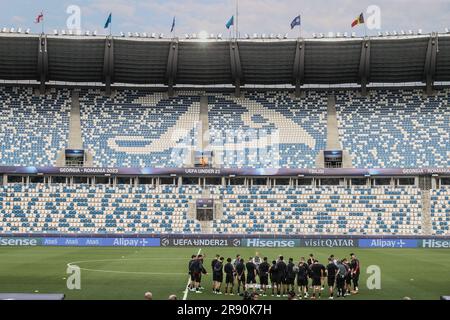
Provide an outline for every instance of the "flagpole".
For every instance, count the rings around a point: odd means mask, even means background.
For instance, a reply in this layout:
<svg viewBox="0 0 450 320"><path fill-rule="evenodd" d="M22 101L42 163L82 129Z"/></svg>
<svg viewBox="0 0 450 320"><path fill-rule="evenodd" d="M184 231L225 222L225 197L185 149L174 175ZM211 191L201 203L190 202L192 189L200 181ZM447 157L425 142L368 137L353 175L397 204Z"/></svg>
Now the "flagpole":
<svg viewBox="0 0 450 320"><path fill-rule="evenodd" d="M44 30L45 18L46 17L42 16L42 17L42 34L44 34L45 28ZM43 12L42 10L41 13L43 16Z"/></svg>
<svg viewBox="0 0 450 320"><path fill-rule="evenodd" d="M236 19L235 34L235 38L238 39L239 33L238 29L239 17L238 19L239 11L239 0L236 0Z"/></svg>

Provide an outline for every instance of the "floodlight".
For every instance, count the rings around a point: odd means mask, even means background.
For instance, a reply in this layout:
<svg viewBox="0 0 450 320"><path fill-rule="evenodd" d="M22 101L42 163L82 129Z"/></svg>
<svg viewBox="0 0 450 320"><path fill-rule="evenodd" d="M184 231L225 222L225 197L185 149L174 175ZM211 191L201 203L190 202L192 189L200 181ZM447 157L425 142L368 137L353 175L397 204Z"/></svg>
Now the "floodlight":
<svg viewBox="0 0 450 320"><path fill-rule="evenodd" d="M256 33L254 33L253 36L254 39L258 38L258 34Z"/></svg>
<svg viewBox="0 0 450 320"><path fill-rule="evenodd" d="M121 37L125 37L124 31L123 33L121 30L120 35Z"/></svg>
<svg viewBox="0 0 450 320"><path fill-rule="evenodd" d="M383 36L383 33L379 31L378 32L378 36L381 37Z"/></svg>
<svg viewBox="0 0 450 320"><path fill-rule="evenodd" d="M85 33L86 36L90 36L90 31L88 30L86 30Z"/></svg>
<svg viewBox="0 0 450 320"><path fill-rule="evenodd" d="M445 33L450 33L450 32L449 28L445 28Z"/></svg>
<svg viewBox="0 0 450 320"><path fill-rule="evenodd" d="M54 29L53 32L54 35L58 35L58 30Z"/></svg>
<svg viewBox="0 0 450 320"><path fill-rule="evenodd" d="M217 38L218 36L218 39L222 39L222 34L220 34L222 33L218 34Z"/></svg>
<svg viewBox="0 0 450 320"><path fill-rule="evenodd" d="M284 39L287 39L288 38L288 34L287 32L284 36Z"/></svg>
<svg viewBox="0 0 450 320"><path fill-rule="evenodd" d="M346 32L345 31L343 35L346 39L348 37L348 33Z"/></svg>
<svg viewBox="0 0 450 320"><path fill-rule="evenodd" d="M422 29L418 29L418 30L417 34L420 35L422 34Z"/></svg>
<svg viewBox="0 0 450 320"><path fill-rule="evenodd" d="M15 28L13 27L10 28L10 33L14 33L15 32Z"/></svg>
<svg viewBox="0 0 450 320"><path fill-rule="evenodd" d="M25 31L25 34L29 34L31 30L29 29L31 28L27 28Z"/></svg>
<svg viewBox="0 0 450 320"><path fill-rule="evenodd" d="M130 37L132 37L132 33L131 32L127 32L127 36Z"/></svg>
<svg viewBox="0 0 450 320"><path fill-rule="evenodd" d="M251 37L246 33L244 36L245 39L249 39Z"/></svg>
<svg viewBox="0 0 450 320"><path fill-rule="evenodd" d="M351 35L352 38L356 37L356 33L354 32L352 32Z"/></svg>

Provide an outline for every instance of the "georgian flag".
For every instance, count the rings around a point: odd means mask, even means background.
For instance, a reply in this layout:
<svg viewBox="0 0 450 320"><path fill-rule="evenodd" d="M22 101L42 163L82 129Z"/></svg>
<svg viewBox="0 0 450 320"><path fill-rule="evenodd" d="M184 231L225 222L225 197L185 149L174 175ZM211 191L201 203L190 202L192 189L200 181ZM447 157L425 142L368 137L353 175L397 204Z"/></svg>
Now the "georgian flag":
<svg viewBox="0 0 450 320"><path fill-rule="evenodd" d="M40 23L42 20L43 22L44 16L42 12L36 17L35 22L36 23Z"/></svg>

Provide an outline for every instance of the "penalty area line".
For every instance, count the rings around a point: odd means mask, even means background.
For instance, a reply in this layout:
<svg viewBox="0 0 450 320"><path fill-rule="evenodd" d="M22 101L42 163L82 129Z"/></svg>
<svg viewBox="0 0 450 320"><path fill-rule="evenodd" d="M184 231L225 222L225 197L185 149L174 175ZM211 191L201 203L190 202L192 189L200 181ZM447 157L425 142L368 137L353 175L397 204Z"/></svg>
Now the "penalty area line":
<svg viewBox="0 0 450 320"><path fill-rule="evenodd" d="M191 280L191 278L189 274L188 279L185 289L184 294L182 300L187 300L188 293L189 291L188 286L189 288L189 284ZM201 252L201 248L200 248L197 254L197 257Z"/></svg>

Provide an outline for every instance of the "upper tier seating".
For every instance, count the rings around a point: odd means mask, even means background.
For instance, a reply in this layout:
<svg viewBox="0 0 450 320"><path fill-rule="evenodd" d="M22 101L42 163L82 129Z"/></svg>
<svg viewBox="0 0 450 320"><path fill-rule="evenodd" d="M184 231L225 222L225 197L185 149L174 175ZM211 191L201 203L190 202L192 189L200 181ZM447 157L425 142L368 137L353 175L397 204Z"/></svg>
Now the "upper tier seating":
<svg viewBox="0 0 450 320"><path fill-rule="evenodd" d="M82 132L84 146L92 152L94 166L111 167L181 167L191 160L188 150L196 148L196 126L198 121L200 96L189 93L178 92L177 97L167 98L164 93L151 93L141 90L120 90L112 97L105 97L97 90L88 90L80 93L80 105Z"/></svg>
<svg viewBox="0 0 450 320"><path fill-rule="evenodd" d="M244 91L242 97L238 98L231 94L215 94L209 96L209 120L211 149L216 151L222 166L227 168L240 167L265 168L269 167L280 168L295 168L300 167L307 168L316 167L316 158L320 151L325 149L326 141L326 116L327 96L323 93L311 91L306 93L306 98L294 98L286 92L278 91L261 92L255 91Z"/></svg>
<svg viewBox="0 0 450 320"><path fill-rule="evenodd" d="M69 90L50 89L48 93L42 96L34 95L32 88L14 87L0 87L0 165L23 166L47 166L54 165L59 152L66 147L68 137L69 119L71 103Z"/></svg>
<svg viewBox="0 0 450 320"><path fill-rule="evenodd" d="M450 89L439 90L435 96L424 96L423 91L419 89L402 89L400 90L385 90L369 91L368 97L361 97L354 91L339 92L336 96L336 105L338 118L340 125L340 138L343 144L343 148L351 152L354 166L362 168L408 168L431 167L450 167Z"/></svg>

